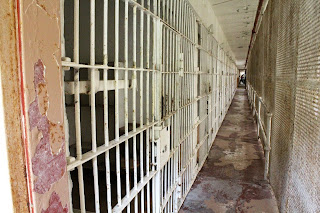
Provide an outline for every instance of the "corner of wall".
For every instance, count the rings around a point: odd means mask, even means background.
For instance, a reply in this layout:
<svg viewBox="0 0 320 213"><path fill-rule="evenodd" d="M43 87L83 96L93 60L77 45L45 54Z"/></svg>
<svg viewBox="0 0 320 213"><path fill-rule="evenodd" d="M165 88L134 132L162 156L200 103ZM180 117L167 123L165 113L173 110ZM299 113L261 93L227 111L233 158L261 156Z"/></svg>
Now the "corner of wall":
<svg viewBox="0 0 320 213"><path fill-rule="evenodd" d="M25 158L22 132L21 127L20 91L17 50L16 29L15 0L1 0L0 3L0 49L1 88L3 105L1 107L4 114L4 119L5 134L3 142L7 144L3 146L7 148L8 164L11 186L11 188L13 211L20 213L29 212L29 204L27 183L26 176ZM10 204L6 204L8 207Z"/></svg>

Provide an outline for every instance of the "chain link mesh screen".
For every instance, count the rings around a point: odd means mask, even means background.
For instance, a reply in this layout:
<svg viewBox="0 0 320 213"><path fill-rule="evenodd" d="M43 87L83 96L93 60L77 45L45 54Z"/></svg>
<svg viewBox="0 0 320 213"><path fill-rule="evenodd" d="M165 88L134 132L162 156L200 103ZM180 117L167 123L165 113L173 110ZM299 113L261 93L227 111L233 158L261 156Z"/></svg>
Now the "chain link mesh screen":
<svg viewBox="0 0 320 213"><path fill-rule="evenodd" d="M298 0L300 6L299 25L297 76L296 80L295 113L293 141L291 154L286 197L287 202L285 208L289 212L320 212L320 114L320 60L320 5L318 0Z"/></svg>
<svg viewBox="0 0 320 213"><path fill-rule="evenodd" d="M298 1L286 0L280 3L279 29L278 32L278 45L276 65L275 94L275 104L272 135L271 149L270 180L275 193L280 203L281 201L280 209L284 208L284 202L282 202L283 196L286 190L289 159L292 147L292 139L294 114L295 84L297 57L297 46L298 24Z"/></svg>
<svg viewBox="0 0 320 213"><path fill-rule="evenodd" d="M270 0L264 15L248 61L247 70L248 81L267 105L269 111L273 113L270 166L270 181L278 201L281 212L320 212L320 111L320 33L320 3L316 0Z"/></svg>

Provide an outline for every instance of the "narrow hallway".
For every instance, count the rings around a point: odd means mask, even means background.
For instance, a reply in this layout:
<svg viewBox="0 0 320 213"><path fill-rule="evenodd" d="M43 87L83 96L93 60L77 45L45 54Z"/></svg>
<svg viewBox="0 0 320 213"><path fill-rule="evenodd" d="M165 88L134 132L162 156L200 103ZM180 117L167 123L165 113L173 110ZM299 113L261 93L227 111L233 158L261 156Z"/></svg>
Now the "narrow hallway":
<svg viewBox="0 0 320 213"><path fill-rule="evenodd" d="M179 213L188 213L195 212L200 213L217 212L215 213L226 212L278 212L277 204L270 185L263 178L264 171L263 152L262 144L257 140L256 127L252 115L248 101L248 97L244 88L238 88L236 94L207 158L205 163L189 193Z"/></svg>

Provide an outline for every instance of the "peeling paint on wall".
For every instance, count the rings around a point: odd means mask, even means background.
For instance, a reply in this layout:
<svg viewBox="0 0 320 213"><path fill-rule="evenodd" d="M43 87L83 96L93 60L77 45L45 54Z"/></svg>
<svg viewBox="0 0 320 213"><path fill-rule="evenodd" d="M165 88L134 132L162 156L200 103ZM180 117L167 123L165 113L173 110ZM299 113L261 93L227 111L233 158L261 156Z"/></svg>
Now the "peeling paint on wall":
<svg viewBox="0 0 320 213"><path fill-rule="evenodd" d="M66 168L66 162L64 144L64 137L59 134L59 131L53 131L56 126L60 126L60 129L63 130L63 126L50 122L47 117L47 112L49 103L47 91L47 85L45 79L45 67L40 59L34 64L34 86L36 94L34 101L30 104L28 113L30 129L33 138L37 137L41 137L40 141L36 148L35 154L32 158L32 168L33 172L37 177L34 181L34 191L38 193L43 194L50 190L51 185L61 179L65 172ZM53 154L50 142L58 142L61 147L57 154ZM52 135L59 135L58 141L52 140Z"/></svg>
<svg viewBox="0 0 320 213"><path fill-rule="evenodd" d="M63 207L61 203L61 201L59 195L57 193L53 192L50 198L49 202L49 206L46 210L42 210L42 212L40 213L67 213L68 211L68 210L67 206Z"/></svg>
<svg viewBox="0 0 320 213"><path fill-rule="evenodd" d="M63 102L61 58L60 39L60 1L38 0L16 0L16 10L18 22L18 33L19 45L21 101L23 117L22 128L24 131L25 149L29 191L30 212L68 212L69 206L69 200L68 179L66 171L65 141L64 124L64 107Z"/></svg>

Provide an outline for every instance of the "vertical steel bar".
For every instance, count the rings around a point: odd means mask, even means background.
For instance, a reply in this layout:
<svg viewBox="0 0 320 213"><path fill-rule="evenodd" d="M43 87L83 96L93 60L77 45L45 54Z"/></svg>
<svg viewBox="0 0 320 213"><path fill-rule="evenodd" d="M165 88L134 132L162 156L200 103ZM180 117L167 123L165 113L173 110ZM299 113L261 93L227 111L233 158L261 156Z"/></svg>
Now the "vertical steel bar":
<svg viewBox="0 0 320 213"><path fill-rule="evenodd" d="M74 99L75 105L75 116L76 136L76 142L77 158L78 160L82 159L81 133L80 108L80 94L79 69L74 69L74 79L75 85L74 83L75 91ZM79 62L79 8L80 4L79 0L75 0L74 3L74 62L78 64ZM84 192L83 173L83 169L82 165L81 165L77 167L78 171L79 190L80 200L80 205L81 213L85 213L86 209L85 208L85 196Z"/></svg>
<svg viewBox="0 0 320 213"><path fill-rule="evenodd" d="M96 81L96 73L95 69L90 69L90 77L91 83L90 94L91 116L91 120L92 152L96 152L97 148L96 139L96 106L95 108L96 103L95 102L96 84L95 79ZM95 0L90 0L90 65L95 65ZM93 167L94 187L95 203L95 207L96 213L100 213L99 194L98 172L97 161L97 157L94 157L92 161Z"/></svg>
<svg viewBox="0 0 320 213"><path fill-rule="evenodd" d="M158 122L162 121L161 120L161 95L159 87L161 87L161 72L163 72L163 67L161 66L162 50L160 47L161 42L163 38L162 31L163 25L158 19L156 28L157 32L156 36L157 40L156 42L157 48L160 51L157 51L157 57L156 61L158 70L159 72L156 73L156 81L155 79L156 85L156 91L155 89L156 97L156 102L155 115L156 113L155 120ZM155 176L155 196L157 196L155 202L155 209L157 212L159 208L160 210L160 199L159 194L156 194L156 192L159 192L160 190L161 185L159 172ZM155 154L156 160L156 165L157 163L156 169L160 172L160 145L161 144L157 143L156 152L156 156ZM158 142L160 138L160 133L159 131L155 131L155 138ZM158 129L160 127L159 122L157 125Z"/></svg>
<svg viewBox="0 0 320 213"><path fill-rule="evenodd" d="M137 68L137 8L134 4L133 9L133 68ZM137 74L135 69L133 72L132 78L133 90L133 117L133 131L136 132L136 98L137 78ZM137 189L137 151L136 140L136 136L134 136L133 139L133 156L134 176L134 188ZM139 198L135 197L134 202L135 208L135 212L138 212L138 199Z"/></svg>
<svg viewBox="0 0 320 213"><path fill-rule="evenodd" d="M172 112L171 105L171 85L172 87L171 78L172 66L172 49L173 51L172 44L172 31L170 30L168 30L169 41L168 42L169 45L168 46L169 51L168 54L169 63L167 72L167 77L168 83L167 81L168 89L168 103L167 103L169 110L168 112L170 113Z"/></svg>
<svg viewBox="0 0 320 213"><path fill-rule="evenodd" d="M169 37L169 33L170 33L168 28L164 28L167 30L165 31L166 37L166 51L165 56L166 54L165 75L165 92L164 97L165 95L165 101L166 111L165 115L168 115L169 113L169 106L168 101L169 103L169 73L168 75L169 69L169 62L170 58L169 57L169 42L170 38ZM168 3L168 1L170 0L167 0L167 5Z"/></svg>
<svg viewBox="0 0 320 213"><path fill-rule="evenodd" d="M119 141L119 89L118 87L119 73L118 69L119 65L119 0L115 0L115 59L114 64L115 68L114 72L115 80L114 82L115 86L115 141ZM117 195L118 205L121 205L121 184L120 163L120 148L118 144L116 147L116 164L117 184Z"/></svg>
<svg viewBox="0 0 320 213"><path fill-rule="evenodd" d="M110 145L109 144L109 136L108 107L108 82L108 69L104 69L103 71L104 87L103 95L104 95L103 101L104 105L104 141L106 146ZM108 65L108 4L108 0L104 0L103 12L104 16L103 25L103 63L104 65ZM110 172L110 164L109 149L105 154L106 179L107 197L107 206L108 212L112 212L111 199L111 193Z"/></svg>
<svg viewBox="0 0 320 213"><path fill-rule="evenodd" d="M162 0L162 19L165 20L165 0ZM160 9L160 11L161 11L161 10Z"/></svg>
<svg viewBox="0 0 320 213"><path fill-rule="evenodd" d="M182 7L183 5L182 0L179 0L179 29L180 33L183 33L183 29L182 31L183 27L183 20L182 22L183 14L182 16L183 12Z"/></svg>
<svg viewBox="0 0 320 213"><path fill-rule="evenodd" d="M170 12L169 10L170 14L170 23L169 21L170 26L174 26L173 21L173 12L174 14L173 8L174 10L173 5L173 0L170 0Z"/></svg>
<svg viewBox="0 0 320 213"><path fill-rule="evenodd" d="M153 51L152 58L152 70L153 68L152 75L152 98L151 102L152 102L151 114L153 123L155 120L156 96L155 89L156 91L156 86L155 71L157 67L156 65L157 55L156 48L157 50L156 35L156 20L157 19L153 18L152 23L152 27L153 32L152 37L153 37L152 42L153 40L152 47ZM151 170L155 172L156 167L155 166L155 137L154 135L155 131L154 126L152 126L151 145ZM156 201L155 193L156 187L156 178L152 178L152 208L153 206L152 212L155 213L156 211L155 207ZM158 2L158 14L160 18L160 0ZM154 4L154 9L156 9L156 7Z"/></svg>
<svg viewBox="0 0 320 213"><path fill-rule="evenodd" d="M260 97L258 97L258 105L257 120L257 135L259 139L260 137L260 128L261 126L260 127L261 117L261 113L260 115L261 111L261 104L262 98Z"/></svg>
<svg viewBox="0 0 320 213"><path fill-rule="evenodd" d="M174 0L173 3L173 17L172 26L176 29L174 30L178 30L177 27L176 23L177 11L177 6L176 8L178 0Z"/></svg>
<svg viewBox="0 0 320 213"><path fill-rule="evenodd" d="M267 123L266 134L266 138L265 155L265 166L264 179L266 180L268 179L269 171L270 154L271 146L271 133L272 117L272 113L267 113L267 119L268 117Z"/></svg>
<svg viewBox="0 0 320 213"><path fill-rule="evenodd" d="M168 25L169 23L169 0L166 0L166 19L165 20Z"/></svg>
<svg viewBox="0 0 320 213"><path fill-rule="evenodd" d="M150 69L150 22L150 16L148 13L147 18L147 48L146 57L147 59L146 64L146 68L149 69ZM149 88L150 90L149 84L150 76L150 72L148 71L146 75L147 76L146 83L146 124L149 125L149 104L150 100L149 95ZM150 135L150 129L148 129L146 133L146 176L148 177L150 173L149 174L150 165L149 167L150 162L149 157L150 159L149 153L150 147L149 149L150 139L149 133ZM146 188L147 186L147 213L150 213L151 204L150 197L150 185L148 181ZM150 5L150 0L148 0L147 3L147 9L151 10ZM156 2L153 3L156 4ZM156 10L153 11L156 12Z"/></svg>
<svg viewBox="0 0 320 213"><path fill-rule="evenodd" d="M128 4L128 0L125 0L125 69L126 67L125 74L125 135L128 136L129 129L128 126L129 121L128 116L128 85L129 87L128 78L128 69L127 71L128 65L128 21L129 17ZM129 196L130 194L130 169L129 164L130 166L129 157L129 142L127 139L125 142L125 158L126 178L126 195ZM127 207L127 212L130 213L130 203Z"/></svg>
<svg viewBox="0 0 320 213"><path fill-rule="evenodd" d="M140 67L144 69L144 11L140 9ZM144 114L143 109L144 102L143 101L143 85L144 87L143 77L144 73L141 69L140 74L140 125L141 129L144 125L143 114ZM143 139L143 132L141 132L140 135L140 181L143 182L144 178L144 158ZM140 195L141 193L141 212L144 213L144 202L145 204L144 197L144 190L141 190ZM144 0L141 3L142 6L144 6Z"/></svg>
<svg viewBox="0 0 320 213"><path fill-rule="evenodd" d="M80 111L80 104L79 99L80 101L79 92L79 86L80 88L79 81L79 69L75 69L74 71L75 91L75 101L74 99L75 105L75 114L76 136L76 140L77 158L80 159L82 158L81 136ZM74 3L74 59L75 63L79 63L79 0L75 0Z"/></svg>

